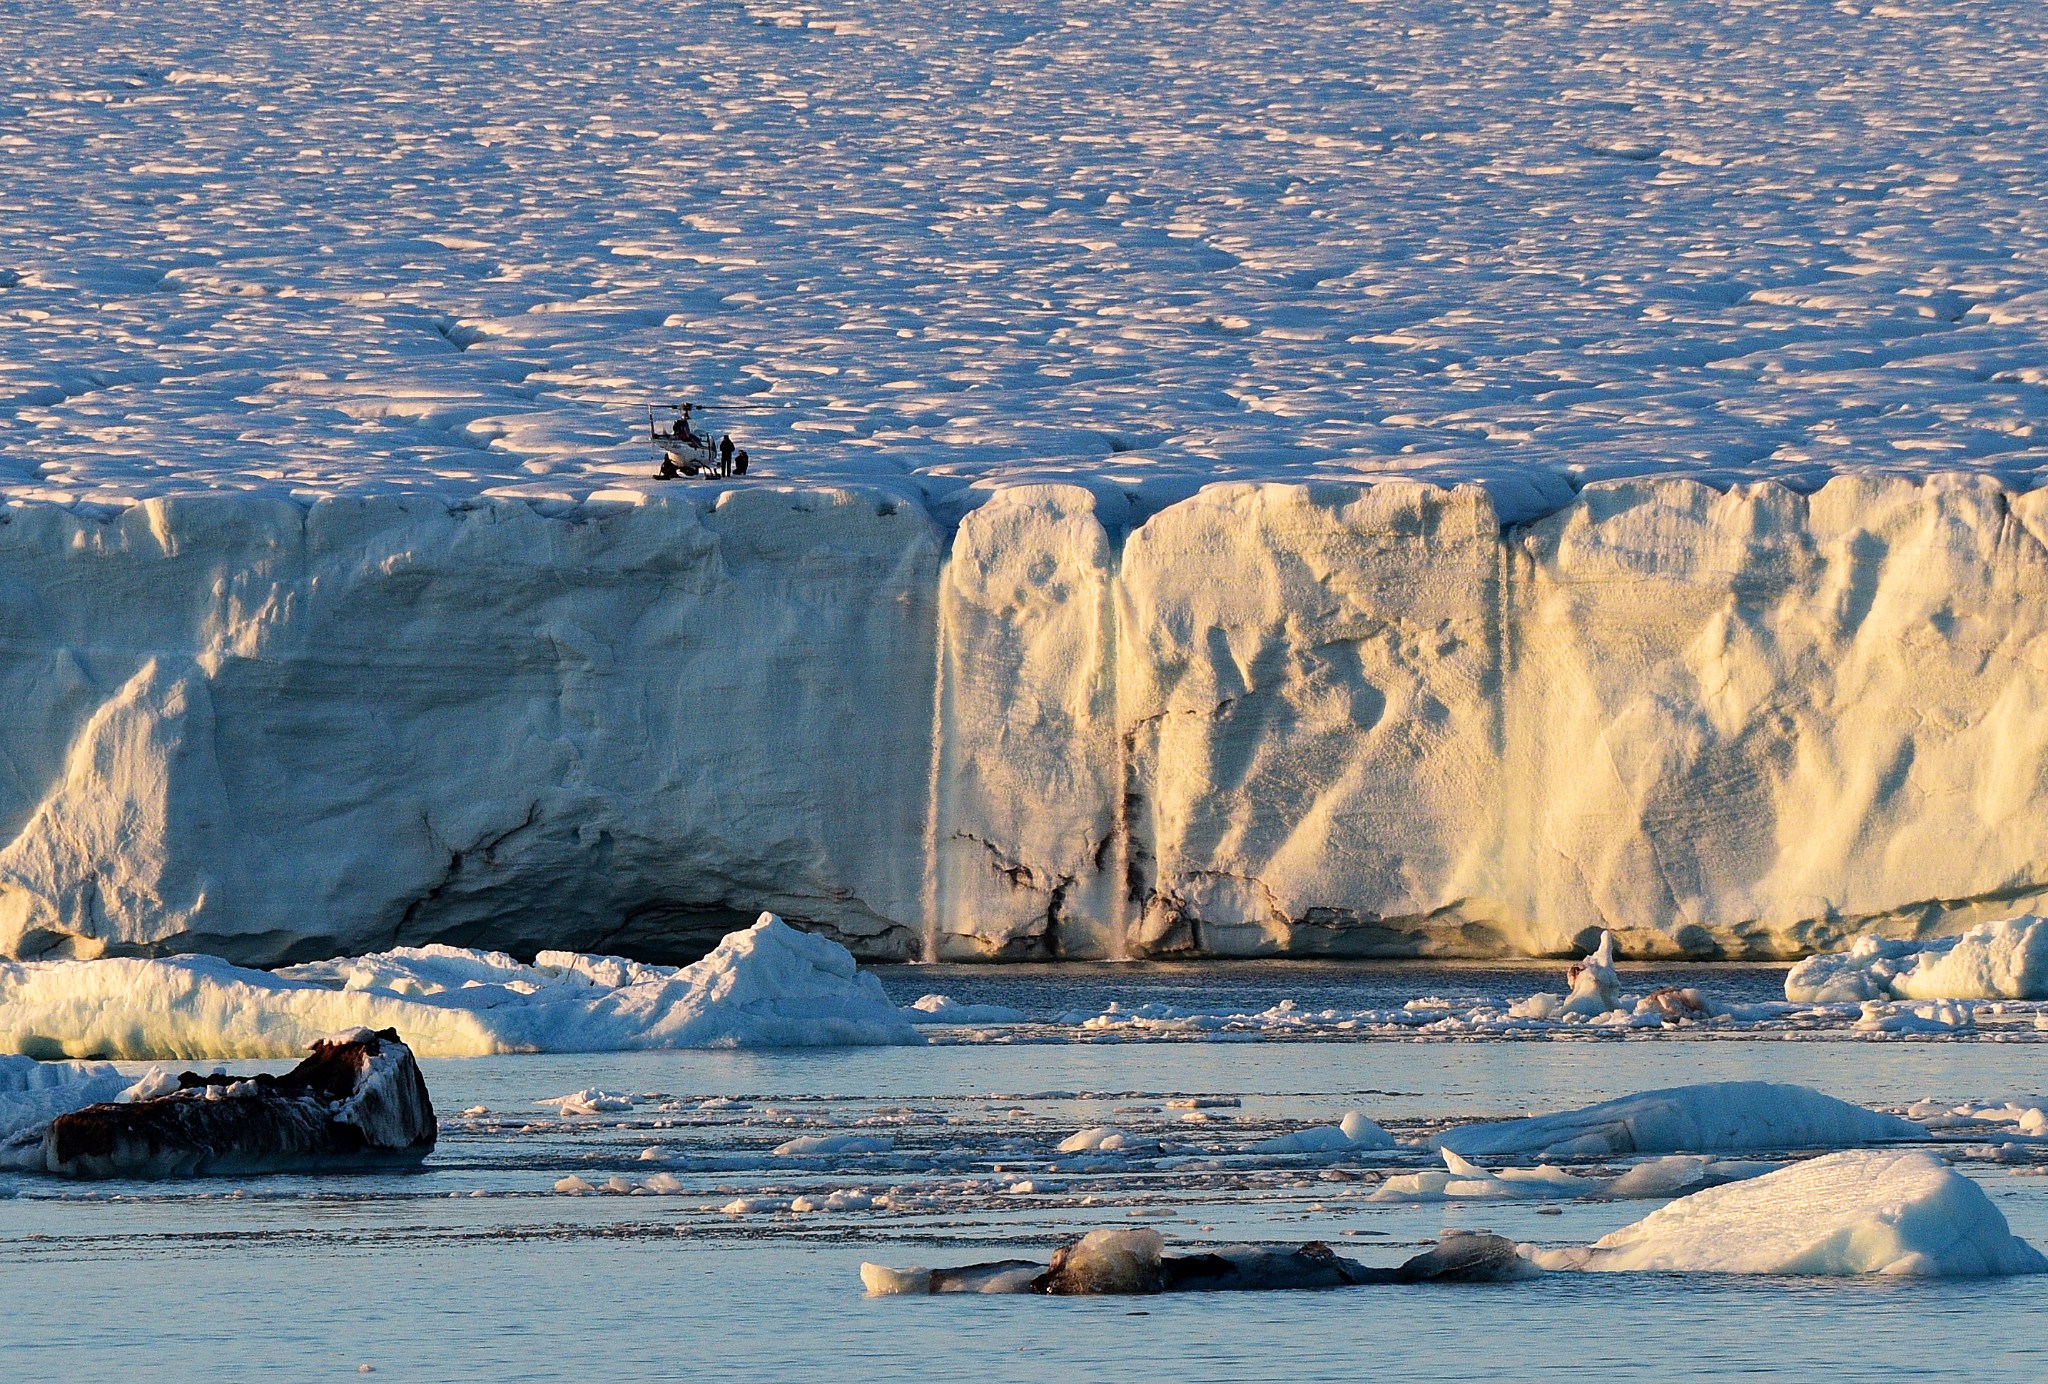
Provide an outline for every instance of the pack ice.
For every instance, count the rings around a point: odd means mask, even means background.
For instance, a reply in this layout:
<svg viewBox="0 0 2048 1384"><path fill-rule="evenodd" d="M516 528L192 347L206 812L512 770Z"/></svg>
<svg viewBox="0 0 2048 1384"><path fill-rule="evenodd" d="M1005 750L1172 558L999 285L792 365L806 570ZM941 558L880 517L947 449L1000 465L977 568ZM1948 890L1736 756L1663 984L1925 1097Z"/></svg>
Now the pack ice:
<svg viewBox="0 0 2048 1384"><path fill-rule="evenodd" d="M2048 1273L2048 1257L2012 1234L2004 1216L1978 1185L1926 1151L1852 1150L1825 1155L1757 1178L1693 1193L1586 1247L1524 1251L1545 1269L1835 1275L1876 1273L1932 1277L1978 1277Z"/></svg>
<svg viewBox="0 0 2048 1384"><path fill-rule="evenodd" d="M922 1040L845 948L764 914L753 928L731 934L702 960L682 968L645 965L612 957L544 951L530 967L504 954L433 945L263 972L208 957L0 963L0 1051L129 1059L293 1056L330 1031L359 1027L397 1030L411 1050L425 1057L503 1053L915 1043Z"/></svg>

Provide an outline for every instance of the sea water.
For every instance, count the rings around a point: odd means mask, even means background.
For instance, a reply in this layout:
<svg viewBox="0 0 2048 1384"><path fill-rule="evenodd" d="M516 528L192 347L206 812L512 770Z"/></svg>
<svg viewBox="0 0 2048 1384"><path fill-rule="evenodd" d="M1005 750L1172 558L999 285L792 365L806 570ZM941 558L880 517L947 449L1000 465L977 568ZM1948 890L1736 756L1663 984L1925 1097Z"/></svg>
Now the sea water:
<svg viewBox="0 0 2048 1384"><path fill-rule="evenodd" d="M1398 1262L1447 1227L1482 1228L1545 1245L1584 1243L1642 1216L1656 1203L1532 1202L1393 1206L1363 1201L1380 1171L1426 1163L1425 1153L1275 1156L1249 1150L1261 1138L1360 1109L1408 1139L1464 1119L1522 1115L1690 1081L1791 1080L1870 1106L2033 1096L2045 1084L2033 1046L1993 1042L1817 1042L1795 1039L948 1044L919 1048L566 1055L429 1060L422 1064L444 1123L441 1144L417 1174L79 1185L17 1176L0 1202L0 1260L10 1292L0 1349L18 1379L319 1379L371 1369L402 1379L1026 1380L1127 1377L1265 1379L1932 1377L1965 1368L1974 1379L2037 1378L2048 1315L2040 1280L1930 1282L1557 1275L1523 1284L1136 1299L865 1299L857 1272L863 1259L900 1266L1037 1256L1093 1226L1152 1226L1175 1244L1321 1239L1366 1262ZM1938 1144L1983 1184L2019 1234L2048 1245L2048 1161L1994 1162L1995 1137ZM1248 1005L1321 984L1337 1003L1367 1004L1386 968L1241 967L1218 979ZM1087 988L1092 973L984 971L971 976L974 1001L1044 1009L1048 986ZM1108 1123L1140 1145L1126 1156L1057 1155L1066 1134ZM888 1151L801 1157L774 1150L805 1134L888 1139ZM541 1101L592 1088L636 1103L579 1117ZM897 999L915 997L935 973L912 967L885 975ZM871 1205L803 1212L838 1190ZM567 1179L621 1192L558 1193ZM1149 977L1123 970L1125 993Z"/></svg>

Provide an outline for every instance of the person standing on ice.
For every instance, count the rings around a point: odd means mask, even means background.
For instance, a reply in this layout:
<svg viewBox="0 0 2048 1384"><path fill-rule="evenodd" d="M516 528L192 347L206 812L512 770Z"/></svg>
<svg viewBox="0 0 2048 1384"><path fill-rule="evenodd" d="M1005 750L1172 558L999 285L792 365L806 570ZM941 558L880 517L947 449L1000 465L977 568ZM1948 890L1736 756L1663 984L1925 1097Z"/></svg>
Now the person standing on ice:
<svg viewBox="0 0 2048 1384"><path fill-rule="evenodd" d="M718 446L720 461L720 476L730 476L735 447L730 437L728 433L721 436Z"/></svg>

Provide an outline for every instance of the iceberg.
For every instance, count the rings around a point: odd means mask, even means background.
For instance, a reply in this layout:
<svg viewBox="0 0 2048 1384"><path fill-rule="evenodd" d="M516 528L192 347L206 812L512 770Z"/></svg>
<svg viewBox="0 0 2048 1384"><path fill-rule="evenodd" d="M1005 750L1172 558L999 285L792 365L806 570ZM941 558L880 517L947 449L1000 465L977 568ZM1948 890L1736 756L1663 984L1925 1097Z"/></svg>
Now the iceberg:
<svg viewBox="0 0 2048 1384"><path fill-rule="evenodd" d="M308 1057L282 1077L180 1076L176 1089L145 1098L91 1105L52 1120L42 1135L43 1170L69 1178L176 1177L296 1171L341 1171L416 1164L434 1149L439 1129L427 1088L412 1054L394 1032L357 1028L315 1042Z"/></svg>
<svg viewBox="0 0 2048 1384"><path fill-rule="evenodd" d="M1850 1150L1819 1157L1757 1178L1693 1193L1584 1248L1524 1251L1545 1269L1831 1275L1884 1274L1932 1277L1977 1277L2048 1273L2048 1257L2012 1234L2004 1216L1977 1184L1925 1151Z"/></svg>
<svg viewBox="0 0 2048 1384"><path fill-rule="evenodd" d="M1640 1093L1557 1114L1465 1125L1431 1138L1429 1145L1469 1158L1506 1156L1597 1157L1635 1153L1707 1153L1850 1146L1927 1138L1926 1128L1896 1116L1859 1107L1795 1084L1725 1081Z"/></svg>
<svg viewBox="0 0 2048 1384"><path fill-rule="evenodd" d="M652 1049L872 1045L923 1041L843 946L764 914L752 928L729 935L704 959L681 968L640 965L623 959L544 952L531 967L505 955L436 945L263 972L207 957L0 962L0 1049L36 1055L131 1059L293 1056L325 1033L352 1027L396 1029L420 1056Z"/></svg>
<svg viewBox="0 0 2048 1384"><path fill-rule="evenodd" d="M1890 1000L2048 1000L2048 918L2028 914L1978 925L1956 936L1919 941L1895 940L1871 936L1859 937L1847 950L1808 957L1792 968L1785 981L1786 998L1794 1003L1849 1003Z"/></svg>

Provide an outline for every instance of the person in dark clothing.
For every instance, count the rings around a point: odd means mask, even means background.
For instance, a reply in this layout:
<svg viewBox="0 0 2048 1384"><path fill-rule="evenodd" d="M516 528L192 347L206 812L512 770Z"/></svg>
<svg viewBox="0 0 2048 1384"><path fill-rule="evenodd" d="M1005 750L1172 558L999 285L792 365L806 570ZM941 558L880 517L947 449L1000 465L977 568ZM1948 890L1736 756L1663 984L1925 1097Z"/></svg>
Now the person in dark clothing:
<svg viewBox="0 0 2048 1384"><path fill-rule="evenodd" d="M731 474L731 467L735 448L729 434L721 436L718 446L718 450L720 461L720 476L726 476Z"/></svg>
<svg viewBox="0 0 2048 1384"><path fill-rule="evenodd" d="M673 455L664 454L660 469L657 478L668 480L678 478L681 474Z"/></svg>
<svg viewBox="0 0 2048 1384"><path fill-rule="evenodd" d="M742 448L735 453L734 462L734 474L740 476L746 475L748 467L748 453Z"/></svg>

